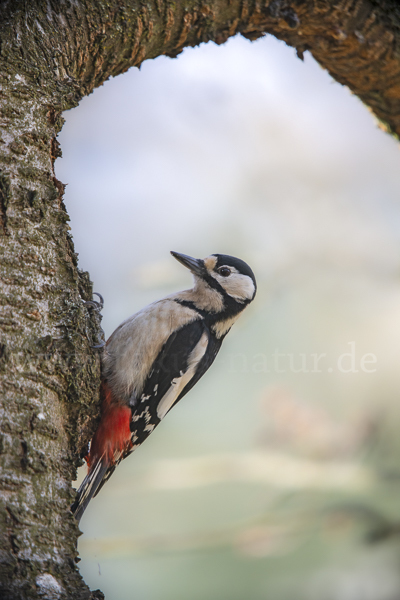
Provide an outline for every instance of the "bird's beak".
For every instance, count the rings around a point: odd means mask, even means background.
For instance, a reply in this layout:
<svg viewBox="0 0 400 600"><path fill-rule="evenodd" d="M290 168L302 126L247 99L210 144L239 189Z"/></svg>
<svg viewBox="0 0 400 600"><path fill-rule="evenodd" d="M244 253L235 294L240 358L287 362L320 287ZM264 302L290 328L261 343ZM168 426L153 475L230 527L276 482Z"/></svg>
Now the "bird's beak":
<svg viewBox="0 0 400 600"><path fill-rule="evenodd" d="M171 251L171 255L182 264L189 269L194 274L200 277L204 275L205 271L204 262L200 259L196 259L186 255Z"/></svg>

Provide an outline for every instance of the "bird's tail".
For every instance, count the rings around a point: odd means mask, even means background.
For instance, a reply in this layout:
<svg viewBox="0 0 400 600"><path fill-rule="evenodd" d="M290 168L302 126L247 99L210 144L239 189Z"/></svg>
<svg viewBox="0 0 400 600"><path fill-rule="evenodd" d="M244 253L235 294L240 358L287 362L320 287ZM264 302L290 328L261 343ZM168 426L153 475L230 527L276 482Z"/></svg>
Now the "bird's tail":
<svg viewBox="0 0 400 600"><path fill-rule="evenodd" d="M79 522L92 497L96 494L110 465L105 456L103 456L91 467L87 475L80 486L77 492L77 496L75 502L71 505L71 510L78 522Z"/></svg>

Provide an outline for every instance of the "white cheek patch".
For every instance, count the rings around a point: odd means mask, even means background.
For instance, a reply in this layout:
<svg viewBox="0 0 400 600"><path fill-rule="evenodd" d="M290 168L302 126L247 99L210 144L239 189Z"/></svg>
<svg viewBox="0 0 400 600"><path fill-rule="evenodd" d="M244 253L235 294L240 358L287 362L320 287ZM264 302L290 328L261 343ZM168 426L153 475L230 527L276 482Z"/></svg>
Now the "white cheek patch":
<svg viewBox="0 0 400 600"><path fill-rule="evenodd" d="M213 274L213 276L227 293L232 297L238 301L243 301L252 299L255 292L255 287L253 281L249 276L237 273L238 272L233 272L229 277L223 277L218 274Z"/></svg>

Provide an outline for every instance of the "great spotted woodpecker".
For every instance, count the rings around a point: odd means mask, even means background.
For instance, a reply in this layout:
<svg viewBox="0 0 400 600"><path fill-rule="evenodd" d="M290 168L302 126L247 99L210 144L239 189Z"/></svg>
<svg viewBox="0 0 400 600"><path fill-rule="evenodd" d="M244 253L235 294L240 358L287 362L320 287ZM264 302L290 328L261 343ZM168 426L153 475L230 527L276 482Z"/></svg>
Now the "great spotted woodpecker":
<svg viewBox="0 0 400 600"><path fill-rule="evenodd" d="M176 259L191 271L194 277L194 288L177 293L151 304L127 319L115 330L105 345L102 366L101 401L101 420L90 445L90 450L87 457L88 473L77 493L76 500L71 508L78 521L81 517L92 497L96 495L115 470L116 466L145 440L167 413L197 382L211 366L227 333L246 307L254 298L256 291L256 281L251 268L242 260L226 255L214 254L204 259L197 259L175 252L170 252Z"/></svg>

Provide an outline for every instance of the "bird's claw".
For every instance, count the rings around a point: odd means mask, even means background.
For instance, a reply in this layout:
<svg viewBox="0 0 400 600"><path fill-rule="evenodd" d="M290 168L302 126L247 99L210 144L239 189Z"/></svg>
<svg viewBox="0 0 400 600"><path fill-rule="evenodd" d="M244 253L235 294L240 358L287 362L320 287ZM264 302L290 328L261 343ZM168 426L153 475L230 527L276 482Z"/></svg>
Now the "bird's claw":
<svg viewBox="0 0 400 600"><path fill-rule="evenodd" d="M93 291L93 295L97 295L98 296L100 301L90 300L92 301L85 301L84 304L85 306L94 308L97 312L101 312L104 306L104 300L101 294L94 292Z"/></svg>
<svg viewBox="0 0 400 600"><path fill-rule="evenodd" d="M101 328L101 333L99 334L97 339L98 339L99 344L93 345L90 347L93 349L98 349L102 348L106 345L106 341L104 339L104 332Z"/></svg>
<svg viewBox="0 0 400 600"><path fill-rule="evenodd" d="M85 306L89 308L93 308L97 312L98 316L100 322L102 318L101 311L104 306L104 300L101 294L97 293L98 292L93 292L93 296L94 295L98 296L99 301L93 300L83 302ZM101 349L106 345L105 336L104 330L99 326L100 331L98 333L97 338L98 344L90 346L93 349Z"/></svg>

